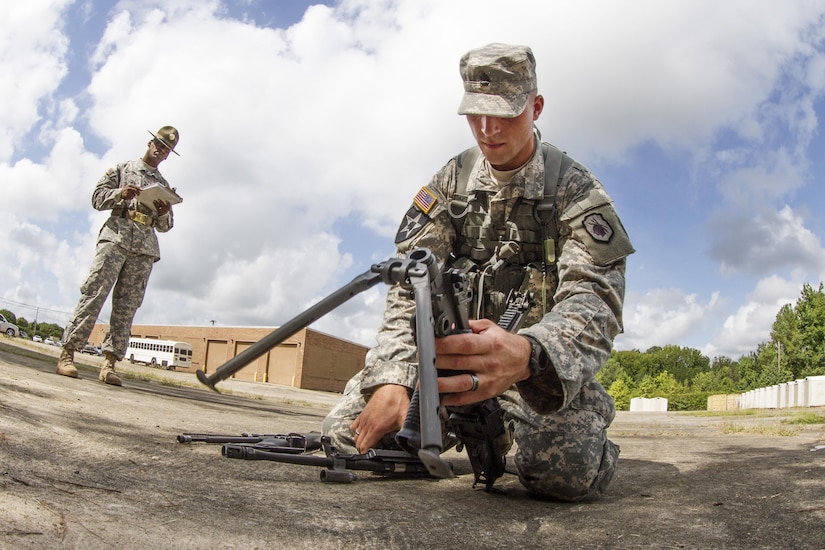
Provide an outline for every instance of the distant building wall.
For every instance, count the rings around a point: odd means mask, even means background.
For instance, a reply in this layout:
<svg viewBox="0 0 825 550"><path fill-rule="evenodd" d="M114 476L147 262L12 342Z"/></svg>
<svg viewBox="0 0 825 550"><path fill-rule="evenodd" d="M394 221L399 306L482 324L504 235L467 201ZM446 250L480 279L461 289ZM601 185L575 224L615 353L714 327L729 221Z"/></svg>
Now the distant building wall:
<svg viewBox="0 0 825 550"><path fill-rule="evenodd" d="M308 329L302 329L231 376L237 379L291 386L306 389L335 392L342 392L348 380L363 367L367 349L363 346ZM192 372L202 370L210 374L227 361L245 350L272 332L274 328L256 327L172 326L150 325L132 325L131 337L184 341L193 346L192 368L178 370ZM100 345L108 332L108 325L96 324L88 341L95 345Z"/></svg>

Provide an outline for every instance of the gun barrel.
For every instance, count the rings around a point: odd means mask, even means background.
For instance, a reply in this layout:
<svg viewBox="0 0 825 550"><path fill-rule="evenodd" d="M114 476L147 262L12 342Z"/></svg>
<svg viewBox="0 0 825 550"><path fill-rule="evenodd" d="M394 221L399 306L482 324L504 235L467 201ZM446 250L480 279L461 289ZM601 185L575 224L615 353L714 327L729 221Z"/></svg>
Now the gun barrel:
<svg viewBox="0 0 825 550"><path fill-rule="evenodd" d="M331 294L302 313L295 317L216 369L214 373L208 375L203 371L196 371L198 380L211 389L217 391L215 384L228 378L248 364L282 343L288 338L317 320L354 296L370 288L382 280L381 275L372 270L355 277L351 282Z"/></svg>

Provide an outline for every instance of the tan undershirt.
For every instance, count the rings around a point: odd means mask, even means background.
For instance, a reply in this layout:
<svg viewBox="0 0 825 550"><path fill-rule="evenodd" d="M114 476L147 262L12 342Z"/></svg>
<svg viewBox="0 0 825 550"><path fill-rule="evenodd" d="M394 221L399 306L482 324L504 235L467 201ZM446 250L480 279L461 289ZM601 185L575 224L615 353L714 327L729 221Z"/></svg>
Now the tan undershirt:
<svg viewBox="0 0 825 550"><path fill-rule="evenodd" d="M487 160L485 160L488 166L491 174L498 184L501 189L508 184L514 175L524 167L527 163L515 169L507 171L500 171L491 166Z"/></svg>

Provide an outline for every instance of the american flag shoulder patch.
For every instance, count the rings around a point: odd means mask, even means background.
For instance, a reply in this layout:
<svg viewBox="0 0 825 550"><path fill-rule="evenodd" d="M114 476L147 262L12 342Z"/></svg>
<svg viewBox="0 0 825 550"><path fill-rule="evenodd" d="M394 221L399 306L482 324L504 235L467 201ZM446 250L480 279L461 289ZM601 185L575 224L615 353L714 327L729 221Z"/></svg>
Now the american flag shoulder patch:
<svg viewBox="0 0 825 550"><path fill-rule="evenodd" d="M426 214L430 211L437 201L436 196L430 191L426 187L422 187L416 195L414 199L414 203L420 210Z"/></svg>

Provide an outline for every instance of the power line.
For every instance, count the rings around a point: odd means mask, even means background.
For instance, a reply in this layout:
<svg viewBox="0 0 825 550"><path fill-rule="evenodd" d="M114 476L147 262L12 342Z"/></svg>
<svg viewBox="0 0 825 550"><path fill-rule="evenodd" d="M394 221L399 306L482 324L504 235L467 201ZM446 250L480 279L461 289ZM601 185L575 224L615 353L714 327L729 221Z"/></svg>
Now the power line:
<svg viewBox="0 0 825 550"><path fill-rule="evenodd" d="M19 302L0 297L0 303L9 304L13 306L26 308L32 310L39 317L40 313L51 314L49 317L54 318L58 316L60 320L70 318L72 312L68 312ZM16 313L15 313L16 317L22 316Z"/></svg>

